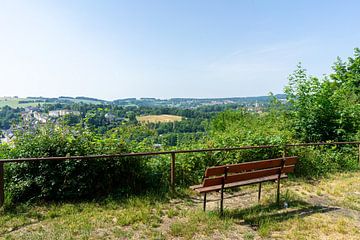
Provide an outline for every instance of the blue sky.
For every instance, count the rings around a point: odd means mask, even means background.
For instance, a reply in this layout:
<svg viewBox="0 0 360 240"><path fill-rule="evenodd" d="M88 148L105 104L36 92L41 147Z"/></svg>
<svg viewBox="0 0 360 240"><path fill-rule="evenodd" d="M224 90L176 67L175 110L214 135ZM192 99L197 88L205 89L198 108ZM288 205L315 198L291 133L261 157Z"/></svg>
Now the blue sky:
<svg viewBox="0 0 360 240"><path fill-rule="evenodd" d="M353 54L353 48L360 47L359 15L360 1L270 1L170 0L165 1L147 0L140 1L134 0L129 1L51 0L0 0L0 96L86 96L107 99L134 97L155 97L160 98L183 97L226 97L266 95L270 92L281 93L287 82L287 78L300 60L310 74L321 76L331 71L331 66L338 55L345 59Z"/></svg>

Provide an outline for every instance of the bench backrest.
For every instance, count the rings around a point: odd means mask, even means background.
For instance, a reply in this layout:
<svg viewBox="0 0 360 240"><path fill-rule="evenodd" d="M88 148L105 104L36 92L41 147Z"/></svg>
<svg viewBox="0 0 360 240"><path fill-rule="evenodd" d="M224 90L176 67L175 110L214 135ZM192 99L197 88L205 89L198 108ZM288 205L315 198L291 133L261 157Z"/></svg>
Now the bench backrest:
<svg viewBox="0 0 360 240"><path fill-rule="evenodd" d="M265 160L255 161L242 163L211 167L207 168L205 174L203 183L203 187L205 187L224 184L242 181L260 178L275 175L285 174L294 172L295 165L298 161L298 157L294 156L290 157L280 158Z"/></svg>

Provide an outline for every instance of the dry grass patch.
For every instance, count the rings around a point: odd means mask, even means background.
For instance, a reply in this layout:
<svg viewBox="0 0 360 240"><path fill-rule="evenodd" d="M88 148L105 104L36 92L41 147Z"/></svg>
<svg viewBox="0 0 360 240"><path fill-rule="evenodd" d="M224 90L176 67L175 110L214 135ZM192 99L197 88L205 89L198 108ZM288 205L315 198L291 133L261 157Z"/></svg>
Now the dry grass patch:
<svg viewBox="0 0 360 240"><path fill-rule="evenodd" d="M359 227L354 220L348 217L332 213L333 214L323 213L316 213L305 218L297 217L285 222L280 227L287 230L278 232L274 231L271 235L272 238L293 239L333 239L360 239Z"/></svg>
<svg viewBox="0 0 360 240"><path fill-rule="evenodd" d="M317 181L304 181L300 180L296 181L297 185L290 187L296 192L300 193L300 196L306 198L310 202L317 204L323 204L337 206L353 210L360 211L360 172L351 172L349 173L343 173L335 174ZM294 185L294 182L290 182L290 184Z"/></svg>
<svg viewBox="0 0 360 240"><path fill-rule="evenodd" d="M139 122L144 123L150 123L167 122L172 122L181 121L182 119L182 117L181 116L171 115L148 115L146 116L138 116L137 119Z"/></svg>

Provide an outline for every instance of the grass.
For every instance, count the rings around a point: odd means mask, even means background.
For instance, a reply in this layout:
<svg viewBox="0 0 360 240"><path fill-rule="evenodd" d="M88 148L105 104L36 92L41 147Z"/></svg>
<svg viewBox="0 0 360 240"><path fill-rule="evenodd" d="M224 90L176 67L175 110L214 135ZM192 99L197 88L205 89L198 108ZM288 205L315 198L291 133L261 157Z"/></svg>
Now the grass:
<svg viewBox="0 0 360 240"><path fill-rule="evenodd" d="M356 179L359 179L359 173L354 173L340 174L334 176L330 176L327 181L321 181L317 184L305 183L303 187L309 192L316 191L316 192L320 199L325 197L334 205L355 210L360 211L360 181L356 181Z"/></svg>
<svg viewBox="0 0 360 240"><path fill-rule="evenodd" d="M30 205L24 204L13 206L8 205L0 210L0 239L7 239L245 239L249 240L254 239L360 239L360 223L359 200L356 196L360 191L360 172L333 175L316 181L296 179L283 183L280 207L274 203L275 197L275 184L263 184L262 201L257 205L257 197L256 186L244 188L241 192L226 192L225 209L224 216L218 215L218 194L208 196L209 201L207 213L201 210L201 199L189 193L180 195L176 197L151 195L134 197L125 200L109 199L99 202L63 203L34 204Z"/></svg>
<svg viewBox="0 0 360 240"><path fill-rule="evenodd" d="M216 231L221 232L225 232L233 229L232 228L233 221L229 218L220 218L218 214L214 212L206 212L189 210L184 212L183 213L183 217L178 220L174 221L170 226L170 235L174 237L182 237L186 239L190 239L196 235L205 236L212 235Z"/></svg>
<svg viewBox="0 0 360 240"><path fill-rule="evenodd" d="M166 122L172 122L181 121L182 119L182 117L181 116L171 115L147 115L145 116L138 116L137 119L139 122L144 123L149 123Z"/></svg>
<svg viewBox="0 0 360 240"><path fill-rule="evenodd" d="M31 99L22 98L6 97L0 97L0 107L9 106L13 108L22 107L36 106L40 103L41 104L43 104L39 102L23 103L19 103L19 101L27 101Z"/></svg>
<svg viewBox="0 0 360 240"><path fill-rule="evenodd" d="M31 106L35 107L36 106L45 104L45 102L42 101L45 99L30 98L32 99L25 98L5 97L0 97L0 108L5 106L9 106L13 108L21 107L23 108ZM100 101L80 99L74 99L67 99L70 101L75 103L79 103L81 102L91 104L101 104L102 102ZM46 102L47 105L48 104L52 104L60 102L63 100L59 99L55 102ZM22 103L18 102L21 101L33 101L35 102Z"/></svg>

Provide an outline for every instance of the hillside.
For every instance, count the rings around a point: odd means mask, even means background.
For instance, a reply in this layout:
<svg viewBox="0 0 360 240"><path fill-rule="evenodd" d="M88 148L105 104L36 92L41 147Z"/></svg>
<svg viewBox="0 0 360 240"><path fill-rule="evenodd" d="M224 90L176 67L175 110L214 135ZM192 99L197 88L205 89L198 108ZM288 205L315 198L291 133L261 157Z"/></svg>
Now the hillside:
<svg viewBox="0 0 360 240"><path fill-rule="evenodd" d="M218 194L210 195L208 212L204 213L201 209L201 197L187 190L180 195L172 197L168 196L150 195L146 197L134 197L124 200L108 199L98 203L90 202L75 203L39 204L34 206L25 204L3 209L0 215L0 237L6 239L179 239L303 239L360 239L360 204L359 200L360 186L359 182L360 172L337 174L317 181L289 180L283 183L282 205L285 201L289 207L276 208L273 203L275 191L275 184L265 184L264 189L264 199L259 206L256 201L257 197L257 187L244 188L239 191L226 193L225 205L226 209L224 218L218 217Z"/></svg>
<svg viewBox="0 0 360 240"><path fill-rule="evenodd" d="M105 102L107 101L92 98L80 97L73 98L67 97L52 98L34 97L21 98L15 97L0 97L0 107L7 106L9 106L13 108L17 108L18 107L23 108L31 106L36 106L44 104L66 103L78 103L83 102L81 103L96 104L100 104Z"/></svg>
<svg viewBox="0 0 360 240"><path fill-rule="evenodd" d="M52 104L61 103L65 104L74 103L101 104L114 104L120 106L134 106L141 107L139 106L158 107L168 107L191 108L209 105L221 105L236 104L247 105L256 103L261 104L267 104L270 100L269 96L242 97L220 98L175 98L167 99L145 98L135 99L137 98L129 98L110 101L87 97L71 97L61 96L56 98L36 97L19 98L17 97L0 97L0 107L9 106L13 108L22 107L35 106L45 104ZM285 100L286 96L283 94L279 94L274 96L281 100Z"/></svg>

